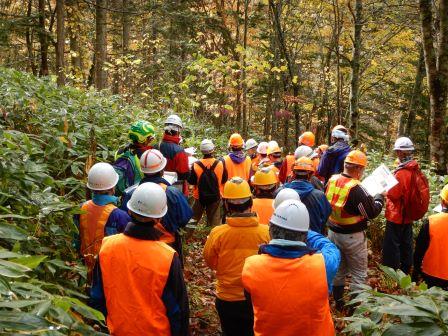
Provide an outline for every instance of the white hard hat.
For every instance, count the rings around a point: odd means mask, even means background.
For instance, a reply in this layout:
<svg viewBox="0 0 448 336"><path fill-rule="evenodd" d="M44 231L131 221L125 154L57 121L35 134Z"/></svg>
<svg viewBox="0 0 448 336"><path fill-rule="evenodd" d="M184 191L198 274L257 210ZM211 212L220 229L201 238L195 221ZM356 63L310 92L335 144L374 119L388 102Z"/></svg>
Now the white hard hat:
<svg viewBox="0 0 448 336"><path fill-rule="evenodd" d="M168 209L167 204L167 200L165 190L159 185L151 182L147 182L138 186L133 193L127 205L128 209L133 212L144 217L153 218L161 218L166 214Z"/></svg>
<svg viewBox="0 0 448 336"><path fill-rule="evenodd" d="M260 142L258 145L257 149L257 153L262 154L267 154L267 152L269 145L267 142Z"/></svg>
<svg viewBox="0 0 448 336"><path fill-rule="evenodd" d="M274 201L273 204L274 209L275 209L286 200L294 200L301 201L299 194L294 190L290 188L285 188L281 190L280 190L276 196Z"/></svg>
<svg viewBox="0 0 448 336"><path fill-rule="evenodd" d="M171 114L173 115L169 115L165 121L165 130L171 130L178 131L183 128L183 124L179 116L175 114Z"/></svg>
<svg viewBox="0 0 448 336"><path fill-rule="evenodd" d="M108 190L114 187L117 183L119 179L118 175L114 169L113 166L108 163L100 162L102 163L97 163L90 168L88 175L87 187L92 190L97 191L101 191Z"/></svg>
<svg viewBox="0 0 448 336"><path fill-rule="evenodd" d="M146 174L153 174L162 171L165 167L167 163L167 160L159 150L153 149L145 151L142 155L140 159L140 164L142 172Z"/></svg>
<svg viewBox="0 0 448 336"><path fill-rule="evenodd" d="M415 149L412 141L407 137L399 137L395 142L394 146L394 150L408 151L412 151Z"/></svg>
<svg viewBox="0 0 448 336"><path fill-rule="evenodd" d="M295 200L286 200L275 209L274 213L271 218L270 222L275 225L283 228L295 231L303 232L307 232L309 228L309 215L308 211L306 207L302 202Z"/></svg>
<svg viewBox="0 0 448 336"><path fill-rule="evenodd" d="M205 139L201 142L200 147L200 151L204 154L209 154L213 152L215 148L215 146L212 141L208 139Z"/></svg>
<svg viewBox="0 0 448 336"><path fill-rule="evenodd" d="M268 146L273 148L276 147L280 147L277 141L273 140L268 142Z"/></svg>
<svg viewBox="0 0 448 336"><path fill-rule="evenodd" d="M252 139L248 139L245 144L245 150L248 150L253 148L257 146L258 144L256 140Z"/></svg>
<svg viewBox="0 0 448 336"><path fill-rule="evenodd" d="M294 155L294 159L296 160L302 157L309 157L313 154L313 150L311 147L303 145L300 145L295 151Z"/></svg>

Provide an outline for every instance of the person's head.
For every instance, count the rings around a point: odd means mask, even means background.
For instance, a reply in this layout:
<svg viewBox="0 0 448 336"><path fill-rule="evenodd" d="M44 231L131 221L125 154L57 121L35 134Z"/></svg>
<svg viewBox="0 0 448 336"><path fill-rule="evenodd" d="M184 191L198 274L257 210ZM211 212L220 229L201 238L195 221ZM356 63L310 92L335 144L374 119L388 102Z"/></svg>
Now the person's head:
<svg viewBox="0 0 448 336"><path fill-rule="evenodd" d="M295 175L295 179L300 180L298 179L310 180L315 171L313 162L310 158L306 157L302 157L298 159L297 159L294 164L292 169Z"/></svg>
<svg viewBox="0 0 448 336"><path fill-rule="evenodd" d="M102 162L96 164L92 166L88 173L87 187L95 194L99 194L114 195L115 191L115 187L119 179L118 175L111 164Z"/></svg>
<svg viewBox="0 0 448 336"><path fill-rule="evenodd" d="M331 143L334 143L340 140L347 142L349 141L348 129L345 126L341 125L337 125L332 129L331 138Z"/></svg>
<svg viewBox="0 0 448 336"><path fill-rule="evenodd" d="M366 154L359 150L354 150L349 153L345 159L344 164L344 173L360 181L367 165L367 158Z"/></svg>
<svg viewBox="0 0 448 336"><path fill-rule="evenodd" d="M215 150L215 146L213 142L212 141L208 139L204 139L201 143L200 146L200 150L204 157L212 157Z"/></svg>
<svg viewBox="0 0 448 336"><path fill-rule="evenodd" d="M239 177L233 177L225 183L223 193L224 208L225 208L227 214L247 213L251 211L253 202L252 199L252 194L248 182L243 179Z"/></svg>
<svg viewBox="0 0 448 336"><path fill-rule="evenodd" d="M275 144L271 144L268 149L267 153L269 158L271 162L278 162L281 160L282 152L281 148L279 146Z"/></svg>
<svg viewBox="0 0 448 336"><path fill-rule="evenodd" d="M284 188L279 191L274 200L273 205L274 209L276 209L281 204L285 201L290 200L294 200L301 201L300 197L298 193L298 192L293 189L289 188Z"/></svg>
<svg viewBox="0 0 448 336"><path fill-rule="evenodd" d="M140 164L142 172L147 176L163 175L163 171L167 163L167 159L163 155L161 152L155 149L146 150L142 155L140 159Z"/></svg>
<svg viewBox="0 0 448 336"><path fill-rule="evenodd" d="M252 157L256 155L257 152L257 148L258 144L255 139L248 139L246 142L244 147L248 155Z"/></svg>
<svg viewBox="0 0 448 336"><path fill-rule="evenodd" d="M138 186L132 195L127 205L130 216L137 221L152 226L160 222L161 218L166 214L168 209L167 204L167 200L165 190L159 185L151 182L147 182Z"/></svg>
<svg viewBox="0 0 448 336"><path fill-rule="evenodd" d="M445 185L440 194L441 200L441 204L443 208L448 208L448 185Z"/></svg>
<svg viewBox="0 0 448 336"><path fill-rule="evenodd" d="M133 144L139 144L144 146L148 146L155 138L155 132L154 127L150 123L145 121L139 120L131 125L128 134L129 138Z"/></svg>
<svg viewBox="0 0 448 336"><path fill-rule="evenodd" d="M413 153L415 149L413 144L411 140L409 138L405 137L399 137L395 142L394 147L394 151L398 159L402 162L411 157L412 157Z"/></svg>
<svg viewBox="0 0 448 336"><path fill-rule="evenodd" d="M283 239L285 240L306 242L309 225L309 214L306 207L302 202L295 200L286 200L279 205L275 210L270 220L270 234L272 239Z"/></svg>
<svg viewBox="0 0 448 336"><path fill-rule="evenodd" d="M300 135L298 143L300 145L298 146L303 145L307 146L312 147L315 145L315 136L312 132L308 131L307 131Z"/></svg>
<svg viewBox="0 0 448 336"><path fill-rule="evenodd" d="M269 147L269 144L266 142L260 142L257 148L257 152L261 157L265 157L267 156L267 152Z"/></svg>
<svg viewBox="0 0 448 336"><path fill-rule="evenodd" d="M228 146L229 147L231 151L240 151L243 149L244 145L244 141L241 135L237 133L235 133L231 135L229 139Z"/></svg>
<svg viewBox="0 0 448 336"><path fill-rule="evenodd" d="M179 116L175 114L170 114L165 121L164 126L164 128L165 134L172 135L172 136L179 135L184 127L182 121Z"/></svg>
<svg viewBox="0 0 448 336"><path fill-rule="evenodd" d="M302 157L310 157L313 153L313 151L311 147L303 145L301 145L295 150L294 155L294 159L296 160Z"/></svg>
<svg viewBox="0 0 448 336"><path fill-rule="evenodd" d="M252 184L254 187L256 197L257 196L262 196L273 197L274 193L277 188L278 182L277 177L274 171L267 167L268 168L263 168L257 171L252 178Z"/></svg>

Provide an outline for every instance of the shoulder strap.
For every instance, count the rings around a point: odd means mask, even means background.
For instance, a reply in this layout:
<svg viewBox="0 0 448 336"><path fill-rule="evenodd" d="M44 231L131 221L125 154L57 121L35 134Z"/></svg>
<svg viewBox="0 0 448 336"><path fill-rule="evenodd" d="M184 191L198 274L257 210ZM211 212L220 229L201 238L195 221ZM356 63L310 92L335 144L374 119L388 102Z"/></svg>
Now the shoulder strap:
<svg viewBox="0 0 448 336"><path fill-rule="evenodd" d="M200 168L204 171L207 169L203 163L199 160L195 162Z"/></svg>
<svg viewBox="0 0 448 336"><path fill-rule="evenodd" d="M214 171L215 167L216 168L220 161L219 160L215 160L210 169L212 171Z"/></svg>

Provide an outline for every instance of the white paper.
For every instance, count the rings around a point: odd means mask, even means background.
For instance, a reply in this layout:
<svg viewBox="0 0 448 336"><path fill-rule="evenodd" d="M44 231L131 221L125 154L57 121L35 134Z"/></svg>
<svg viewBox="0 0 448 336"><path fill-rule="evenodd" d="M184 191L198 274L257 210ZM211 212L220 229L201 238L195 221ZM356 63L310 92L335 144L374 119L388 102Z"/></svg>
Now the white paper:
<svg viewBox="0 0 448 336"><path fill-rule="evenodd" d="M185 148L184 150L187 154L189 156L194 156L196 154L197 150L195 147L187 147L189 148Z"/></svg>
<svg viewBox="0 0 448 336"><path fill-rule="evenodd" d="M197 158L193 156L189 156L188 159L188 163L190 171L192 168L193 163L199 160Z"/></svg>
<svg viewBox="0 0 448 336"><path fill-rule="evenodd" d="M393 187L399 183L394 176L387 167L383 164L382 164L377 168L367 177L362 181L362 185L367 191L370 195L374 196L374 195L389 191Z"/></svg>
<svg viewBox="0 0 448 336"><path fill-rule="evenodd" d="M175 184L173 183L177 182L177 173L175 172L171 172L165 171L167 172L164 172L163 178L169 182L171 184Z"/></svg>
<svg viewBox="0 0 448 336"><path fill-rule="evenodd" d="M433 211L439 213L441 213L443 209L441 204L437 205L436 207L434 207Z"/></svg>

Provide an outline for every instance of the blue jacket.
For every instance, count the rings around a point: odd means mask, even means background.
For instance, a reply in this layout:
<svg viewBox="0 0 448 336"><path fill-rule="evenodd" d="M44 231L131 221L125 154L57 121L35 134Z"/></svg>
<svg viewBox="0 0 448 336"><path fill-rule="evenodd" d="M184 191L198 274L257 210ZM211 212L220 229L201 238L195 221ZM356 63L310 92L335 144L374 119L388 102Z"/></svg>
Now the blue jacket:
<svg viewBox="0 0 448 336"><path fill-rule="evenodd" d="M147 182L152 182L158 184L163 184L167 185L166 193L168 205L168 212L162 219L162 224L168 232L173 233L186 226L193 214L192 210L184 194L176 188L171 186L166 180L159 176L145 176L140 182L140 184ZM127 211L127 204L138 185L135 185L125 190L122 196L122 203L120 208Z"/></svg>
<svg viewBox="0 0 448 336"><path fill-rule="evenodd" d="M351 150L351 148L348 143L342 140L339 140L324 152L321 158L317 171L318 175L324 178L326 184L332 175L341 173L343 171L345 158Z"/></svg>
<svg viewBox="0 0 448 336"><path fill-rule="evenodd" d="M310 230L308 232L306 245L299 242L293 242L295 246L285 245L270 244L262 245L260 248L260 253L266 253L274 257L291 259L298 258L311 253L320 253L323 255L325 264L326 274L328 288L330 294L332 291L332 283L340 265L341 257L339 249L327 238L320 234Z"/></svg>
<svg viewBox="0 0 448 336"><path fill-rule="evenodd" d="M305 180L295 180L291 182L284 185L285 188L290 188L295 190L299 195L303 204L305 205L308 210L310 218L310 229L318 233L322 233L324 228L331 213L332 209L330 204L325 195L322 191L315 189L313 185L309 182Z"/></svg>

